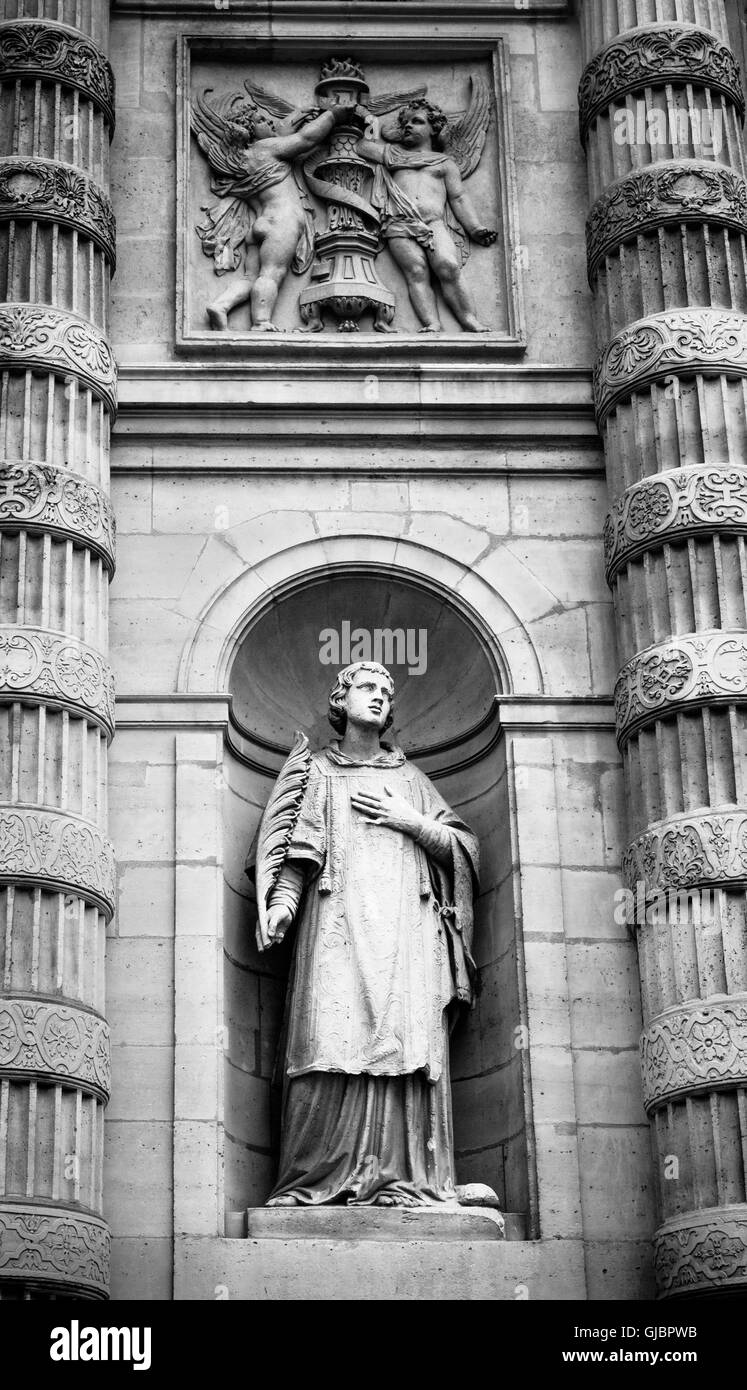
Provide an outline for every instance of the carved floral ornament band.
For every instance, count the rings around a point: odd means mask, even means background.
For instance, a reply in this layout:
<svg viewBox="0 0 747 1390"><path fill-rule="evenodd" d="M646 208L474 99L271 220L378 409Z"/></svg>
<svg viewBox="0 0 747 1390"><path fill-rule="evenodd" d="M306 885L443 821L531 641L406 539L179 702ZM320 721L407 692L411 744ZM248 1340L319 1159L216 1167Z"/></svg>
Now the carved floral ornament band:
<svg viewBox="0 0 747 1390"><path fill-rule="evenodd" d="M112 415L116 414L116 368L112 352L104 336L87 319L47 306L7 303L0 306L0 369L34 369L61 377L73 377L82 381L98 398L102 399Z"/></svg>
<svg viewBox="0 0 747 1390"><path fill-rule="evenodd" d="M112 506L104 492L79 475L63 469L40 463L21 463L0 459L0 531L42 531L89 549L100 555L110 575L115 571L115 524Z"/></svg>
<svg viewBox="0 0 747 1390"><path fill-rule="evenodd" d="M109 666L95 649L71 636L28 626L0 626L0 703L18 700L48 705L57 703L102 726L111 740L114 730L115 709L113 676Z"/></svg>
<svg viewBox="0 0 747 1390"><path fill-rule="evenodd" d="M108 1026L103 1018L68 1001L53 1002L14 997L0 999L0 1075L17 1074L25 1078L30 1075L46 1084L61 1084L78 1088L108 1100L111 1086L110 1039Z"/></svg>
<svg viewBox="0 0 747 1390"><path fill-rule="evenodd" d="M586 223L588 275L592 287L601 262L628 240L654 231L662 226L692 223L724 226L739 234L747 234L747 182L735 170L693 159L661 162L641 169L612 185L593 206Z"/></svg>
<svg viewBox="0 0 747 1390"><path fill-rule="evenodd" d="M747 887L747 814L735 808L722 808L698 813L683 813L652 825L627 848L622 859L623 880L633 893L641 886L647 900L668 890L710 885L728 888Z"/></svg>
<svg viewBox="0 0 747 1390"><path fill-rule="evenodd" d="M94 825L77 817L51 812L39 807L12 807L0 806L0 882L27 883L52 891L62 891L81 898L100 908L108 920L113 916L115 883L113 846Z"/></svg>
<svg viewBox="0 0 747 1390"><path fill-rule="evenodd" d="M0 1280L18 1279L26 1284L37 1279L67 1286L71 1293L79 1291L87 1296L106 1298L108 1293L111 1241L109 1231L104 1221L91 1215L39 1205L0 1202Z"/></svg>
<svg viewBox="0 0 747 1390"><path fill-rule="evenodd" d="M730 465L722 467L692 467L664 472L642 480L629 488L615 504L605 522L604 537L607 582L611 585L616 575L627 562L646 551L685 540L688 536L704 532L747 532L747 468Z"/></svg>
<svg viewBox="0 0 747 1390"><path fill-rule="evenodd" d="M655 1018L640 1038L644 1104L648 1112L676 1098L720 1088L747 1085L747 994L727 998L710 999L706 1002L697 1001L669 1009Z"/></svg>
<svg viewBox="0 0 747 1390"><path fill-rule="evenodd" d="M654 1254L657 1282L660 1294L667 1296L691 1294L701 1291L717 1292L719 1288L747 1286L747 1211L743 1203L686 1213L664 1223L654 1237Z"/></svg>
<svg viewBox="0 0 747 1390"><path fill-rule="evenodd" d="M654 645L639 653L622 668L615 687L616 739L621 747L637 729L682 708L702 704L747 702L747 631L714 630L679 636L665 643Z"/></svg>
<svg viewBox="0 0 747 1390"><path fill-rule="evenodd" d="M674 25L659 23L632 28L607 44L593 58L582 73L578 94L581 141L585 144L591 122L614 102L619 102L629 94L648 88L661 88L668 84L688 84L720 93L733 103L743 121L745 106L738 65L730 48L709 30L685 23Z"/></svg>
<svg viewBox="0 0 747 1390"><path fill-rule="evenodd" d="M612 339L597 361L594 371L594 392L599 428L615 407L638 391L645 391L655 382L669 376L680 377L694 374L747 376L747 315L729 310L709 309L680 309L656 314L638 321Z"/></svg>
<svg viewBox="0 0 747 1390"><path fill-rule="evenodd" d="M112 137L115 121L115 82L111 66L99 49L77 30L55 22L21 19L0 24L0 82L12 78L53 82L78 90L103 112Z"/></svg>
<svg viewBox="0 0 747 1390"><path fill-rule="evenodd" d="M115 262L116 223L111 203L104 191L79 169L55 161L38 158L0 157L0 220L27 218L48 221L66 226L91 238L102 249L113 269Z"/></svg>

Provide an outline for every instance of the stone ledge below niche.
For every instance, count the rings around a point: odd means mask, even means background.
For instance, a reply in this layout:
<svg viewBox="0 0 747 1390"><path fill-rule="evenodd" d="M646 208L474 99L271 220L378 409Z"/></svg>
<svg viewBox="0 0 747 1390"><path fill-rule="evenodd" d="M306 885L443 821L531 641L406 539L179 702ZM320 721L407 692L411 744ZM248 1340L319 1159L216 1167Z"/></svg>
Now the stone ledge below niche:
<svg viewBox="0 0 747 1390"><path fill-rule="evenodd" d="M290 1240L176 1236L174 1299L199 1301L227 1298L248 1301L448 1301L585 1300L584 1245L578 1238L535 1241L471 1240Z"/></svg>

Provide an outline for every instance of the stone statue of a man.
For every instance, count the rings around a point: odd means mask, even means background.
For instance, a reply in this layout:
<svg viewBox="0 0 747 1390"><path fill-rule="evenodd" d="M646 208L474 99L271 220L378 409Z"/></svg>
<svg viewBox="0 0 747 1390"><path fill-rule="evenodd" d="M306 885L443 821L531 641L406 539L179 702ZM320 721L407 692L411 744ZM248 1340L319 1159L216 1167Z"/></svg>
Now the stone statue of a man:
<svg viewBox="0 0 747 1390"><path fill-rule="evenodd" d="M287 1008L280 1172L270 1205L339 1203L409 1206L455 1200L448 1052L448 1018L457 1001L470 1000L473 965L470 950L478 856L477 839L403 753L380 738L392 721L393 681L385 667L359 661L342 671L330 696L329 718L340 738L315 755L298 746L281 773L259 830L256 869L259 909L258 944L262 950L281 940L295 919L298 925Z"/></svg>

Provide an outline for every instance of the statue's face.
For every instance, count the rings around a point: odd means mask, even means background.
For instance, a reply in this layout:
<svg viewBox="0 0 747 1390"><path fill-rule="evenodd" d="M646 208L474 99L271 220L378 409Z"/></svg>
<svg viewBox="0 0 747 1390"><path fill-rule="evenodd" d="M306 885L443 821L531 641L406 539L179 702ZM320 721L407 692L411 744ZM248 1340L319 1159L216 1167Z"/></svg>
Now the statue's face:
<svg viewBox="0 0 747 1390"><path fill-rule="evenodd" d="M349 723L364 727L382 730L391 709L392 697L391 684L384 674L376 671L362 670L355 674L352 685L347 689L344 705Z"/></svg>
<svg viewBox="0 0 747 1390"><path fill-rule="evenodd" d="M276 134L276 128L274 123L270 118L259 112L255 118L255 125L254 136L255 140L260 140L268 138Z"/></svg>
<svg viewBox="0 0 747 1390"><path fill-rule="evenodd" d="M408 148L421 148L432 143L433 132L427 113L418 109L402 112L400 124L401 128L401 143Z"/></svg>

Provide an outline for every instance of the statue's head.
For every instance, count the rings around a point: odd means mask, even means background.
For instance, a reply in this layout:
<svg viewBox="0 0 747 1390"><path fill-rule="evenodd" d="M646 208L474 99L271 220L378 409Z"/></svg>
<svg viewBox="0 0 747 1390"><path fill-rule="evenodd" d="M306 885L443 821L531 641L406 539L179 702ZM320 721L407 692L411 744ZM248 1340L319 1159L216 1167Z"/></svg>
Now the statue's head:
<svg viewBox="0 0 747 1390"><path fill-rule="evenodd" d="M229 125L234 143L240 147L245 147L257 140L261 140L276 134L276 126L270 117L251 100L242 100L234 103L231 107Z"/></svg>
<svg viewBox="0 0 747 1390"><path fill-rule="evenodd" d="M328 717L337 734L344 735L350 713L357 723L368 725L377 724L380 733L385 732L393 723L394 684L392 676L384 666L379 663L360 661L348 666L338 673L335 685L330 693Z"/></svg>
<svg viewBox="0 0 747 1390"><path fill-rule="evenodd" d="M440 136L447 123L447 118L441 109L424 98L419 98L402 107L398 113L397 119L400 142L408 148L417 148L438 142Z"/></svg>

